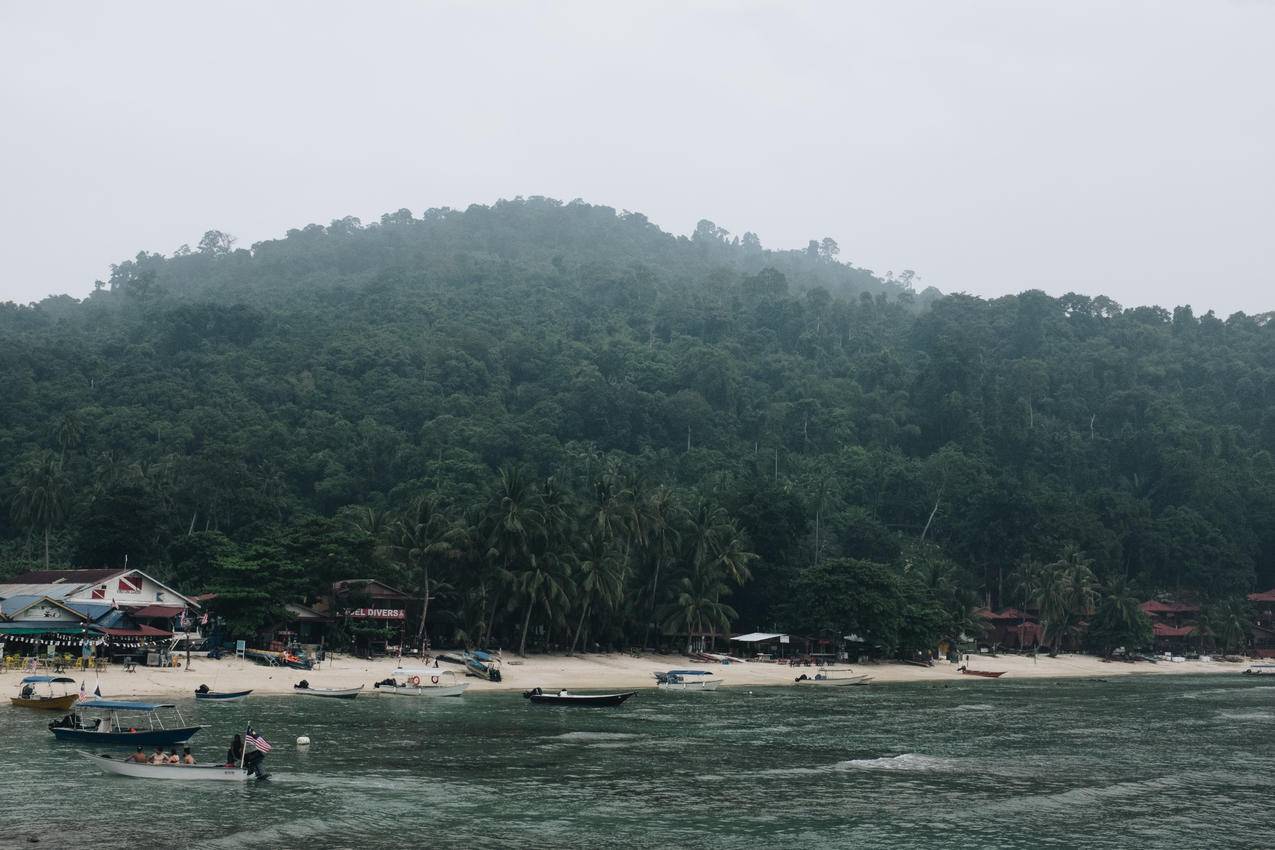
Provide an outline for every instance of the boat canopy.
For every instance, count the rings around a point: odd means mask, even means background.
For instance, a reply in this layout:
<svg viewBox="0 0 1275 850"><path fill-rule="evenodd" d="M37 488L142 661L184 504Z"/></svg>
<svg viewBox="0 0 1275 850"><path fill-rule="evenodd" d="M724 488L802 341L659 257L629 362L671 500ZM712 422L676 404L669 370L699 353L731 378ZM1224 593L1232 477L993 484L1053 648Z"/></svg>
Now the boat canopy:
<svg viewBox="0 0 1275 850"><path fill-rule="evenodd" d="M751 633L730 638L732 642L756 643L767 642L780 639L787 638L787 634L769 633Z"/></svg>
<svg viewBox="0 0 1275 850"><path fill-rule="evenodd" d="M68 677L60 676L38 675L33 675L22 678L21 683L76 683L75 679Z"/></svg>
<svg viewBox="0 0 1275 850"><path fill-rule="evenodd" d="M163 708L174 708L174 704L160 704L137 702L94 699L77 703L77 709L94 709L148 712Z"/></svg>

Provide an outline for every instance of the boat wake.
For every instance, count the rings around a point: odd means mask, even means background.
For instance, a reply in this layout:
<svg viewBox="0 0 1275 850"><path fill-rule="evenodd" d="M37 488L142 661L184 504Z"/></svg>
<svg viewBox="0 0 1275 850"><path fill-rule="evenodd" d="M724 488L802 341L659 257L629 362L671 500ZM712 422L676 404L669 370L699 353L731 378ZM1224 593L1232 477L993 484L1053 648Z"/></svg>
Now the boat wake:
<svg viewBox="0 0 1275 850"><path fill-rule="evenodd" d="M834 765L834 769L843 771L863 770L965 773L971 772L969 765L956 759L937 757L914 753L904 753L896 756L867 759L856 759L839 762Z"/></svg>
<svg viewBox="0 0 1275 850"><path fill-rule="evenodd" d="M958 705L953 708L954 711L990 711L995 708L989 704L964 704L962 705Z"/></svg>

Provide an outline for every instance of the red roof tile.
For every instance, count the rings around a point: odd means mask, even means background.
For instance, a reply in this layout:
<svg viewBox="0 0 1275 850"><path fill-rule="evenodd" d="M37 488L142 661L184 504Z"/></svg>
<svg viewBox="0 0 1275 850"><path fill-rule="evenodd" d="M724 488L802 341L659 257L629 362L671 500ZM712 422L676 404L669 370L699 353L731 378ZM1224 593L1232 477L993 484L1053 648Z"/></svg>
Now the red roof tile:
<svg viewBox="0 0 1275 850"><path fill-rule="evenodd" d="M1275 588L1264 592L1254 593L1247 596L1248 600L1255 602L1275 602Z"/></svg>
<svg viewBox="0 0 1275 850"><path fill-rule="evenodd" d="M1161 623L1155 623L1153 627L1154 636L1163 638L1174 637L1185 637L1196 633L1197 629L1195 626L1188 626L1174 627Z"/></svg>

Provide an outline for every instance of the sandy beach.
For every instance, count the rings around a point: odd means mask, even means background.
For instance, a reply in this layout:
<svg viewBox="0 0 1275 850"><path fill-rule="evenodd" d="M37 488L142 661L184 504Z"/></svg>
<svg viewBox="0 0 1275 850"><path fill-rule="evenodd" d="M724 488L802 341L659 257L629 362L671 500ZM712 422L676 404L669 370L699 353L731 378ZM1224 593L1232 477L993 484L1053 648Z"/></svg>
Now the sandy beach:
<svg viewBox="0 0 1275 850"><path fill-rule="evenodd" d="M313 671L266 667L239 659L211 660L195 654L190 668L138 668L133 673L114 666L102 674L73 672L69 674L83 681L90 692L99 685L104 696L114 697L190 695L202 683L217 691L253 690L260 694L288 693L303 677L316 687L346 688L361 684L371 693L373 683L391 676L398 663L394 658L368 660L335 654ZM495 684L469 677L469 694L485 691L521 691L532 687L611 690L655 687L654 671L701 667L723 678L723 687L787 686L801 673L814 673L813 668L791 668L786 664L759 662L704 664L671 655L646 655L639 657L616 653L583 655L574 657L533 655L522 660L507 654L503 667L503 681ZM1007 656L971 658L970 669L1005 672L999 680L963 675L954 664L944 661L927 668L894 662L837 666L871 675L873 684L932 681L991 682L1030 678L1085 677L1107 678L1127 675L1240 674L1247 664L1218 661L1112 663L1093 656L1073 655L1029 657ZM12 671L0 675L0 686L13 691L24 673ZM441 667L462 675L459 666L442 663ZM404 658L404 667L415 663Z"/></svg>

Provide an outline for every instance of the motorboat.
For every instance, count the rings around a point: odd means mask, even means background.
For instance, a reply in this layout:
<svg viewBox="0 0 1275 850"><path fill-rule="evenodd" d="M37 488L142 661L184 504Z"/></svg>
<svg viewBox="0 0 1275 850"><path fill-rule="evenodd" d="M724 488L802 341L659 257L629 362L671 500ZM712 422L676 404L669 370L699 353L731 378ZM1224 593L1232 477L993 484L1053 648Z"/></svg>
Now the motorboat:
<svg viewBox="0 0 1275 850"><path fill-rule="evenodd" d="M1241 673L1244 675L1275 675L1275 663L1261 663L1257 664L1252 664Z"/></svg>
<svg viewBox="0 0 1275 850"><path fill-rule="evenodd" d="M677 691L714 691L722 684L723 680L719 678L713 678L708 671L693 671L676 670L663 673L656 673L657 687L662 690Z"/></svg>
<svg viewBox="0 0 1275 850"><path fill-rule="evenodd" d="M12 705L19 707L53 710L68 710L79 700L79 694L68 690L69 686L76 684L76 680L66 676L28 675L20 681L19 695L11 698ZM61 686L61 694L55 693L57 684Z"/></svg>
<svg viewBox="0 0 1275 850"><path fill-rule="evenodd" d="M538 687L524 693L524 697L537 704L546 704L586 707L618 706L635 695L634 691L617 693L599 694L584 694L572 693L565 690L546 692Z"/></svg>
<svg viewBox="0 0 1275 850"><path fill-rule="evenodd" d="M252 689L240 691L228 692L219 692L210 690L206 685L202 685L195 691L194 696L197 701L225 703L242 701L254 691Z"/></svg>
<svg viewBox="0 0 1275 850"><path fill-rule="evenodd" d="M374 688L380 693L409 696L440 697L461 696L470 684L466 682L460 682L453 671L437 668L399 668L393 671L393 677L375 684ZM400 676L404 681L400 682Z"/></svg>
<svg viewBox="0 0 1275 850"><path fill-rule="evenodd" d="M203 726L189 725L175 705L99 699L79 701L67 716L49 724L49 729L58 740L115 746L168 746L187 743ZM171 725L166 726L160 714L161 710L171 711ZM101 713L96 717L87 717L90 712Z"/></svg>
<svg viewBox="0 0 1275 850"><path fill-rule="evenodd" d="M224 764L166 765L156 765L113 758L107 755L78 751L80 756L89 761L104 772L134 778L185 781L216 781L245 782L257 776L255 772L244 769L237 765L228 766Z"/></svg>
<svg viewBox="0 0 1275 850"><path fill-rule="evenodd" d="M334 688L319 688L311 687L307 680L303 680L295 685L293 690L295 694L338 699L355 699L363 689L363 685L353 688L338 689Z"/></svg>
<svg viewBox="0 0 1275 850"><path fill-rule="evenodd" d="M849 670L820 670L812 676L803 673L795 679L795 684L799 686L836 687L864 685L871 681L869 674L856 674Z"/></svg>
<svg viewBox="0 0 1275 850"><path fill-rule="evenodd" d="M464 661L467 674L493 682L498 682L502 681L501 664L500 654L479 650L464 653Z"/></svg>

